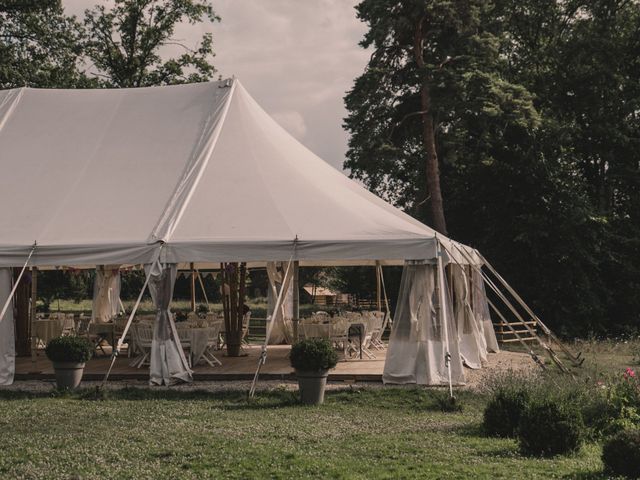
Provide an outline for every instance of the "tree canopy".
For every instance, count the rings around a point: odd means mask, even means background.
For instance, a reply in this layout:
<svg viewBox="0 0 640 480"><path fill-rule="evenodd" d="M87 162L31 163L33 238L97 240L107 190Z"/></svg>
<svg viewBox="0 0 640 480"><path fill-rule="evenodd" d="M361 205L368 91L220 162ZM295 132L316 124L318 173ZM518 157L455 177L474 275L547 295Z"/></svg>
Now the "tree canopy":
<svg viewBox="0 0 640 480"><path fill-rule="evenodd" d="M351 134L345 167L370 188L426 222L435 225L425 205L431 193L424 174L428 153L423 140L424 119L419 94L422 83L429 85L439 172L448 232L452 237L479 248L532 303L549 324L568 333L611 332L640 327L640 252L638 116L639 89L640 3L636 0L592 0L588 1L526 0L515 2L508 0L362 0L357 7L358 17L370 26L361 44L372 49L371 60L344 100L349 112L344 124ZM423 66L411 53L419 17L426 36L422 46Z"/></svg>

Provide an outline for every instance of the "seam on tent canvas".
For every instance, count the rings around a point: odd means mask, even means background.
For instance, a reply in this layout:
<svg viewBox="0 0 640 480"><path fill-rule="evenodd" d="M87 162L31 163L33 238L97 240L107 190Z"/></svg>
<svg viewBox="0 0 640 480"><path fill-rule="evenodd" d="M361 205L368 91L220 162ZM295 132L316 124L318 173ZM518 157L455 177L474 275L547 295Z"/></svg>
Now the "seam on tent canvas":
<svg viewBox="0 0 640 480"><path fill-rule="evenodd" d="M15 110L23 95L25 90L25 87L19 89L10 91L4 99L0 105L0 111L7 103L11 103L10 104L5 113L0 119L0 133L11 116Z"/></svg>
<svg viewBox="0 0 640 480"><path fill-rule="evenodd" d="M195 154L187 164L177 185L159 220L150 235L148 243L159 241L167 242L171 237L184 213L197 186L211 158L225 121L235 90L237 82L234 78L222 107L222 111L219 117L213 112L203 129L199 143L204 142L205 144L196 150Z"/></svg>

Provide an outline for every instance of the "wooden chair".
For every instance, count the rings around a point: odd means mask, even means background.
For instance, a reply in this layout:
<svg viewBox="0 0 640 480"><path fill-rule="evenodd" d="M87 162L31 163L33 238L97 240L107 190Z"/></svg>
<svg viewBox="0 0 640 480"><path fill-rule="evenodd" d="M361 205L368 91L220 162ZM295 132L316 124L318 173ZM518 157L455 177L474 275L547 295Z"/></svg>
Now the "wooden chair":
<svg viewBox="0 0 640 480"><path fill-rule="evenodd" d="M132 335L135 339L136 348L139 352L139 354L129 365L139 368L143 365L149 365L153 338L153 326L144 323L133 324L131 328Z"/></svg>

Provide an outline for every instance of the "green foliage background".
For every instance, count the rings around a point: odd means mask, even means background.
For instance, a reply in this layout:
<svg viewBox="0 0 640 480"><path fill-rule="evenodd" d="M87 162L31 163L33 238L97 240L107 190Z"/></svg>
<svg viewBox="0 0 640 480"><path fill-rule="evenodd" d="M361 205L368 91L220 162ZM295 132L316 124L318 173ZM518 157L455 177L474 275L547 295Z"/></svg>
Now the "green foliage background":
<svg viewBox="0 0 640 480"><path fill-rule="evenodd" d="M508 0L363 0L357 7L359 17L370 26L361 44L373 50L370 62L345 99L349 114L344 123L352 135L345 165L351 175L421 220L429 223L418 87L425 75L432 91L445 211L450 236L480 249L553 329L566 334L619 333L640 327L640 163L638 158L640 83L640 3L636 0L590 0L586 1L526 0L515 2ZM413 60L413 33L419 19L424 19L428 33L423 55L430 63L421 71Z"/></svg>

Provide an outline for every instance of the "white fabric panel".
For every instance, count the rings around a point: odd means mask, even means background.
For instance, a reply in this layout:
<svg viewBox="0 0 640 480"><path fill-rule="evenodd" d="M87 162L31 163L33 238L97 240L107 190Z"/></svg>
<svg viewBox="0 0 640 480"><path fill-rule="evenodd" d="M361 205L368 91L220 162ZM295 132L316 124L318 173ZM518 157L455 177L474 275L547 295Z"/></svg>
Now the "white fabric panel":
<svg viewBox="0 0 640 480"><path fill-rule="evenodd" d="M120 312L120 285L121 287L119 266L113 265L96 267L93 293L92 312L91 321L95 323L104 323L108 322Z"/></svg>
<svg viewBox="0 0 640 480"><path fill-rule="evenodd" d="M453 294L453 306L456 323L460 353L464 363L468 367L474 369L480 369L487 360L486 353L486 345L484 337L479 328L476 318L471 309L470 303L471 299L467 281L467 277L462 267L456 264L450 264L452 278Z"/></svg>
<svg viewBox="0 0 640 480"><path fill-rule="evenodd" d="M284 271L286 268L286 263L278 262L267 262L267 272L270 284L274 284L276 287L275 297L272 288L268 288L268 297L267 322L272 322L275 317L275 322L271 327L271 332L267 344L274 345L286 343L290 336L286 332L286 323L291 323L293 316L293 286L291 282L287 291L283 299L282 308L283 315L274 316L274 310L278 295L282 287L282 283L284 279Z"/></svg>
<svg viewBox="0 0 640 480"><path fill-rule="evenodd" d="M383 383L402 384L413 383L425 385L448 385L448 374L445 362L446 347L444 329L437 315L438 298L435 291L436 285L436 266L424 264L407 263L404 267L398 299L383 375ZM445 307L445 318L447 322L449 337L449 350L451 358L452 383L457 386L465 383L464 372L456 336L456 328L449 299Z"/></svg>
<svg viewBox="0 0 640 480"><path fill-rule="evenodd" d="M12 303L6 311L4 318L0 322L0 385L10 385L14 382L15 364L15 347L14 314ZM0 268L0 310L11 294L12 284L12 280L11 269L7 268Z"/></svg>
<svg viewBox="0 0 640 480"><path fill-rule="evenodd" d="M486 293L484 281L480 273L474 268L472 274L473 296L473 306L474 312L478 321L482 326L486 347L488 352L496 353L499 352L499 348L490 314Z"/></svg>
<svg viewBox="0 0 640 480"><path fill-rule="evenodd" d="M156 310L150 361L150 385L170 385L181 382L192 382L192 374L178 338L172 313L170 307L177 272L176 265L163 265L158 262L145 266L145 274L150 277L149 288Z"/></svg>

